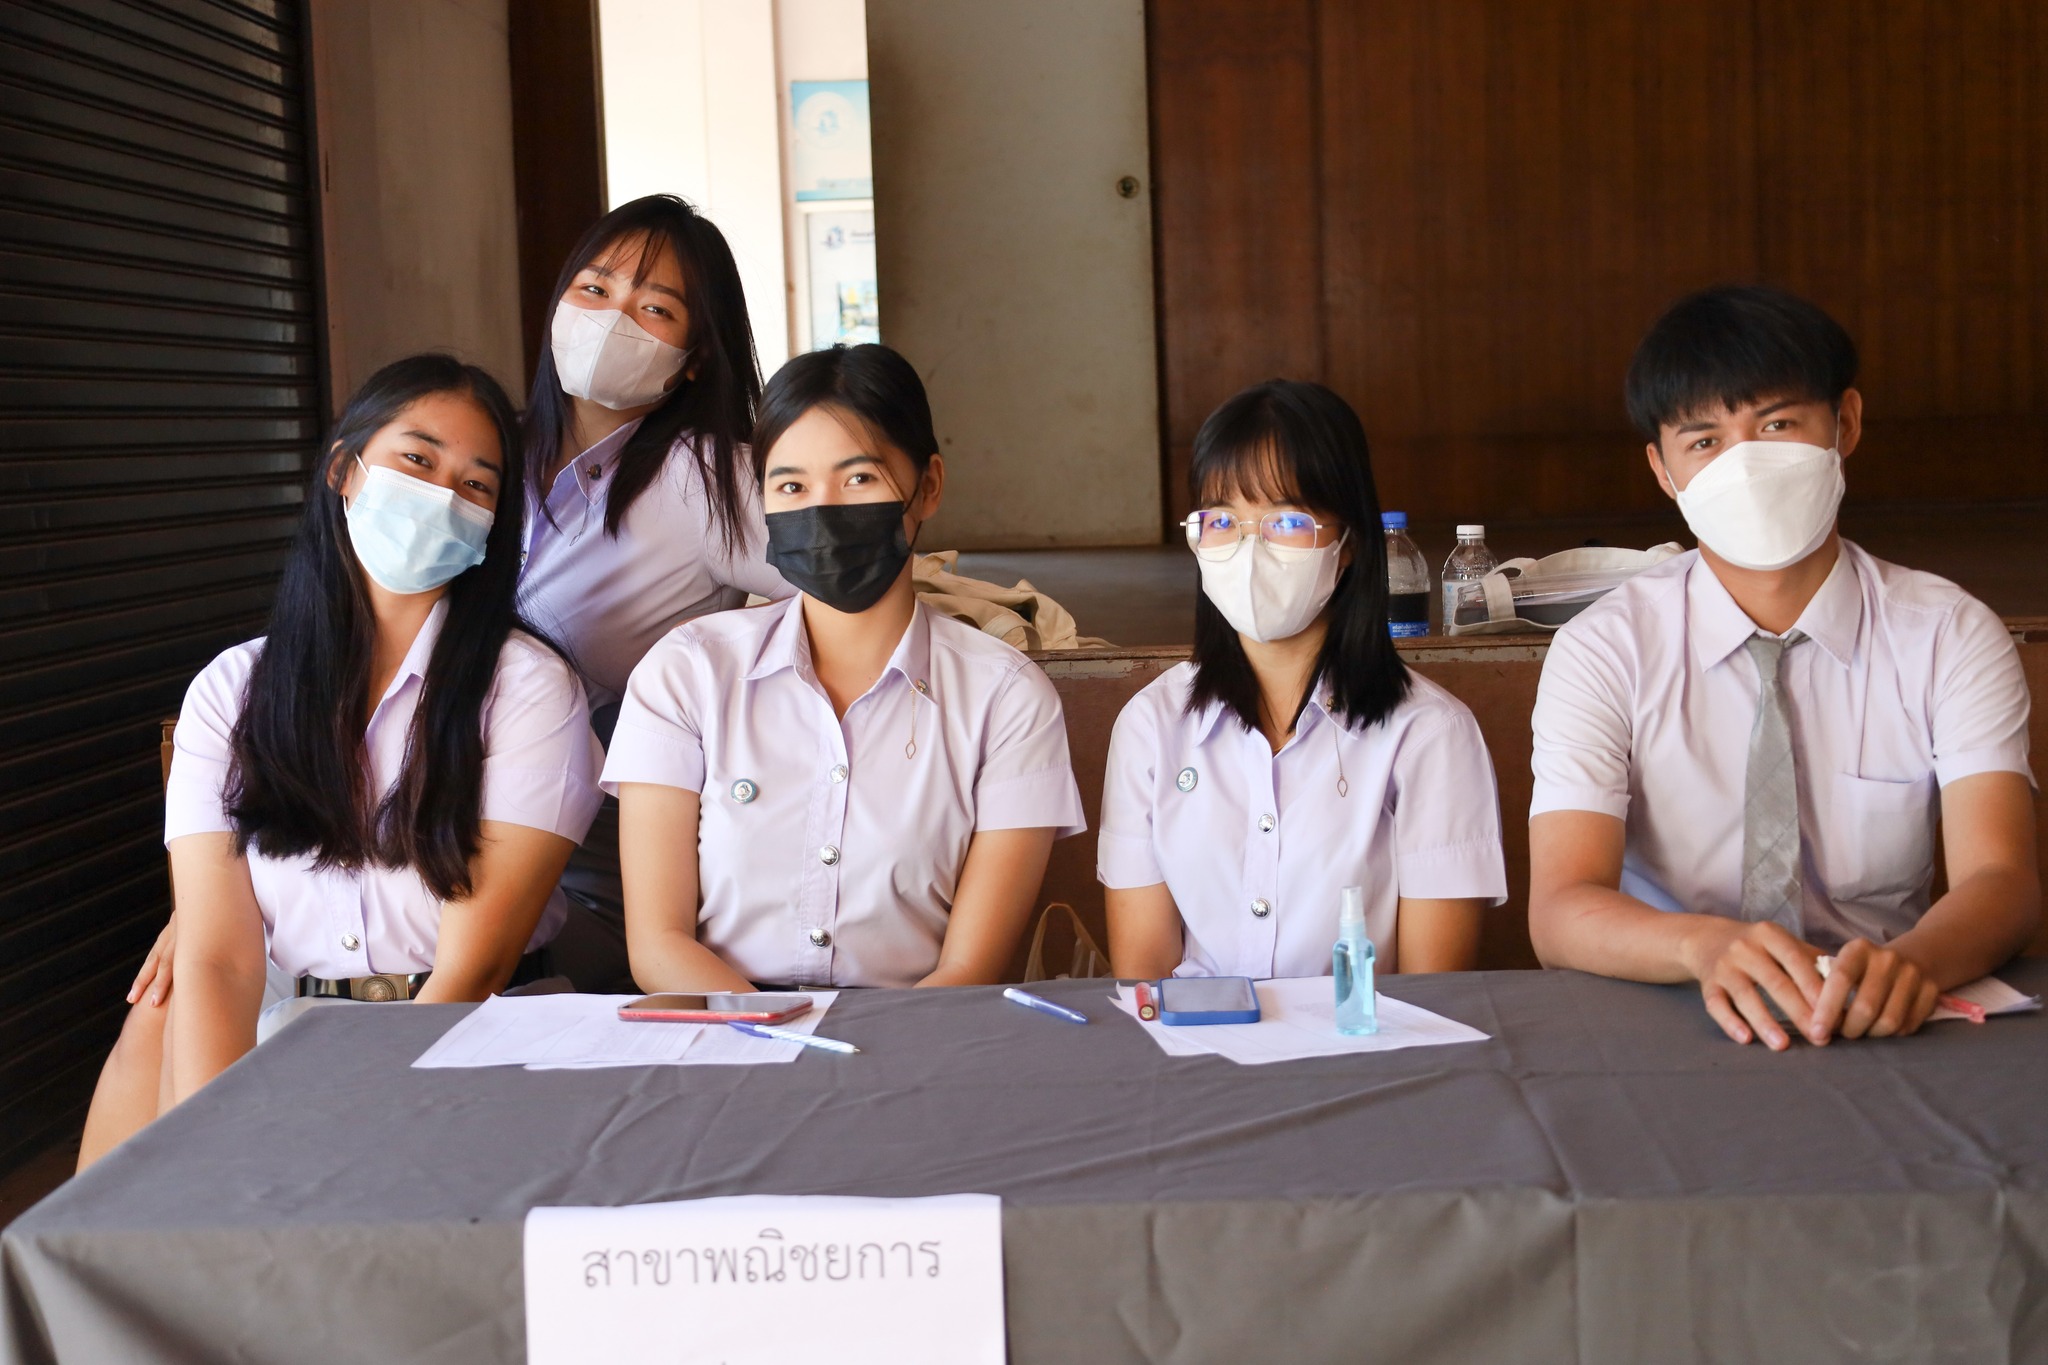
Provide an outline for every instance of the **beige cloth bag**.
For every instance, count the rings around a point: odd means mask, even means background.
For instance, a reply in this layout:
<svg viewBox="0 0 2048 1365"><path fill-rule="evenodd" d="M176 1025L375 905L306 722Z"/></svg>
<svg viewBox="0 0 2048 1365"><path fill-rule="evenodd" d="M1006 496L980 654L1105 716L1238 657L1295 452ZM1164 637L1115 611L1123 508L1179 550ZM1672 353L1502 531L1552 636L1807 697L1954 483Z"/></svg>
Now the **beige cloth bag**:
<svg viewBox="0 0 2048 1365"><path fill-rule="evenodd" d="M976 627L1023 651L1064 650L1112 647L1107 640L1079 635L1074 617L1058 603L1022 579L1009 588L956 573L957 550L918 555L913 569L914 590L928 608Z"/></svg>
<svg viewBox="0 0 2048 1365"><path fill-rule="evenodd" d="M1096 943L1071 905L1063 902L1047 904L1041 915L1032 936L1022 980L1026 983L1063 978L1094 978L1111 976L1109 958ZM1071 951L1065 955L1064 970L1047 970L1046 945L1049 927L1059 921L1062 932L1071 934ZM1057 942L1053 951L1056 958L1061 956Z"/></svg>

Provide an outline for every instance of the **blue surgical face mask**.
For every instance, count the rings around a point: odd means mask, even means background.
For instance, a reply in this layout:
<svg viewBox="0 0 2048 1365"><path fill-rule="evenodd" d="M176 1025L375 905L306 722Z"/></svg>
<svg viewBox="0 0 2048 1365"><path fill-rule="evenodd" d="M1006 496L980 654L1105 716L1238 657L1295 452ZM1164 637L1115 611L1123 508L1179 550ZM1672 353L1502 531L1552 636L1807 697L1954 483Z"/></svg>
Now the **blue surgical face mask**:
<svg viewBox="0 0 2048 1365"><path fill-rule="evenodd" d="M386 590L400 594L416 594L438 589L483 560L494 513L459 497L456 492L386 467L369 467L357 458L366 478L345 514L349 536L359 561L367 575Z"/></svg>

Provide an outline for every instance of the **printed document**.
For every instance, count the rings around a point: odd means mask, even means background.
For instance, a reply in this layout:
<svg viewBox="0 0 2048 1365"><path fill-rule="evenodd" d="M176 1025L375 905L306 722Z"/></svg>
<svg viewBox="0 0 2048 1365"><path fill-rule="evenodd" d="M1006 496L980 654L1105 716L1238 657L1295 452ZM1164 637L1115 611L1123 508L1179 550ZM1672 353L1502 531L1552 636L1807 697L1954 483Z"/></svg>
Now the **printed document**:
<svg viewBox="0 0 2048 1365"><path fill-rule="evenodd" d="M1327 977L1264 980L1254 984L1263 1016L1258 1023L1178 1026L1139 1020L1133 988L1120 985L1113 999L1169 1056L1217 1055L1241 1064L1254 1065L1313 1057L1392 1051L1410 1047L1485 1041L1489 1035L1425 1009L1381 994L1377 998L1378 1033L1356 1036L1337 1033L1333 982Z"/></svg>
<svg viewBox="0 0 2048 1365"><path fill-rule="evenodd" d="M801 1044L747 1036L721 1022L708 1024L620 1020L618 1007L641 997L629 995L584 995L565 993L525 997L492 996L463 1018L412 1064L416 1069L521 1066L530 1069L587 1069L656 1065L723 1065L790 1062L806 1050ZM837 995L837 991L809 991L814 1007L806 1014L779 1026L796 1032L813 1033Z"/></svg>

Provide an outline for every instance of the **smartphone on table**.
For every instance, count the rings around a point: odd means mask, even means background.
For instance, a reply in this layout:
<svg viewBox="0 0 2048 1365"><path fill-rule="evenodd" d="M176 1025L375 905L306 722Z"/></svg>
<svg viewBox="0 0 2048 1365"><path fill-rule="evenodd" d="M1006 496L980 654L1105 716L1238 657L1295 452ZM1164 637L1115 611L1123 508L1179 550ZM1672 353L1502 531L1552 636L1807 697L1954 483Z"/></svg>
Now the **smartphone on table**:
<svg viewBox="0 0 2048 1365"><path fill-rule="evenodd" d="M791 992L760 992L756 993L663 993L646 996L620 1006L618 1016L621 1020L638 1021L706 1023L715 1022L740 1022L775 1025L802 1016L813 1007L811 995Z"/></svg>
<svg viewBox="0 0 2048 1365"><path fill-rule="evenodd" d="M1159 982L1155 991L1159 1023L1176 1026L1258 1022L1262 1014L1253 983L1248 977L1169 977Z"/></svg>

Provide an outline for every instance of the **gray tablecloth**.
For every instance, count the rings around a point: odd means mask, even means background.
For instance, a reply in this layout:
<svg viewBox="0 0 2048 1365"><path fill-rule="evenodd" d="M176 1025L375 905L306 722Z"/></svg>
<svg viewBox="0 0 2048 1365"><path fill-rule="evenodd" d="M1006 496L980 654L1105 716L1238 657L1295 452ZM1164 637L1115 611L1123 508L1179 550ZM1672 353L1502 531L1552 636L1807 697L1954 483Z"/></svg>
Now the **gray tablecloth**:
<svg viewBox="0 0 2048 1365"><path fill-rule="evenodd" d="M1498 1361L2004 1361L2048 1358L2048 1018L1938 1025L1916 1039L1767 1052L1722 1041L1689 989L1638 986L1558 972L1390 979L1387 991L1478 1027L1492 1042L1247 1068L1218 1059L1170 1059L1105 1003L1106 982L1057 982L1045 992L1097 1017L1082 1029L1005 1004L993 990L847 993L827 1030L868 1049L856 1058L809 1053L791 1065L563 1072L408 1070L462 1006L315 1011L4 1233L4 1346L10 1361L496 1361L522 1356L521 1218L535 1204L617 1204L745 1192L910 1195L971 1190L1002 1195L1012 1362ZM829 1355L829 1324L795 1324L777 1352ZM2048 986L2048 962L2006 973L2030 991Z"/></svg>

